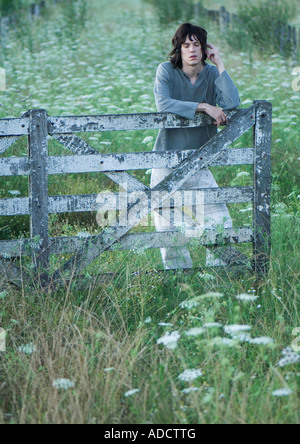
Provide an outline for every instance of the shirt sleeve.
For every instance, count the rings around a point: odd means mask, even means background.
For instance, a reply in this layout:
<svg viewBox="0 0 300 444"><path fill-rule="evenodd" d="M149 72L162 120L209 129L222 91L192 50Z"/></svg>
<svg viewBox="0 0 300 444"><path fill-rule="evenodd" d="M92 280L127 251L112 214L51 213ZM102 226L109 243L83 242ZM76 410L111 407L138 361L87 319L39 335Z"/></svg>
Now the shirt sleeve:
<svg viewBox="0 0 300 444"><path fill-rule="evenodd" d="M237 89L227 71L225 71L215 79L216 95L216 102L221 108L226 109L233 109L237 108L240 104L240 99L238 89Z"/></svg>
<svg viewBox="0 0 300 444"><path fill-rule="evenodd" d="M198 102L192 102L177 100L172 98L171 89L171 77L169 72L164 66L160 65L158 68L154 88L154 93L155 97L156 105L158 112L167 112L172 113L184 118L189 119L194 119L198 106Z"/></svg>

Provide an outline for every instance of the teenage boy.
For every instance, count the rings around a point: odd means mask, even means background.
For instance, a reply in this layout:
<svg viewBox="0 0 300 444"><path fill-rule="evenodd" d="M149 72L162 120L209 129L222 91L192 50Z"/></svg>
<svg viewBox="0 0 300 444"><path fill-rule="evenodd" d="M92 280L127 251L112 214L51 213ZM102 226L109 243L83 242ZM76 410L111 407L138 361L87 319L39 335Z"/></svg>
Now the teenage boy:
<svg viewBox="0 0 300 444"><path fill-rule="evenodd" d="M171 129L164 129L160 130L154 149L156 151L169 151L200 148L217 133L217 128L221 125L227 123L227 117L222 109L235 109L240 105L239 93L225 67L219 51L213 44L207 43L207 30L186 22L178 28L172 40L173 48L169 56L170 61L163 63L158 67L154 89L156 104L158 112L169 112L188 119L194 119L197 112L203 112L212 117L214 124L206 127ZM165 269L189 268L193 266L188 248L162 248L161 253ZM205 205L205 228L214 228L221 225L225 228L232 228L232 222L226 204ZM189 190L203 188L214 188L218 186L211 172L207 169L202 169L184 184L183 189ZM164 219L157 210L154 215L156 230L161 232L174 230L174 225ZM151 189L173 172L171 169L164 168L152 170ZM225 264L207 249L206 266L214 266ZM206 64L207 59L214 65Z"/></svg>

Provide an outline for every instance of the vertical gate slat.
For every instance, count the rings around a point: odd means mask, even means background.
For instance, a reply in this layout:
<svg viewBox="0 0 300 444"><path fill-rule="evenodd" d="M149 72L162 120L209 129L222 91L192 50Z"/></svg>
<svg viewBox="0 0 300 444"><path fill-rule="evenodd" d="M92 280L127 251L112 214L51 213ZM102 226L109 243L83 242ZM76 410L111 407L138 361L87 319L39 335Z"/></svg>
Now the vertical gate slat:
<svg viewBox="0 0 300 444"><path fill-rule="evenodd" d="M253 260L253 264L256 275L264 274L268 272L270 260L271 248L271 213L270 209L271 199L271 149L272 127L272 103L264 101L255 101L256 109L256 123L254 127L254 146L255 150L254 161L254 196L253 219L253 228L254 236L253 251L254 255Z"/></svg>
<svg viewBox="0 0 300 444"><path fill-rule="evenodd" d="M44 278L49 268L49 239L48 204L48 184L47 165L48 161L47 124L47 112L44 110L31 110L30 115L29 150L30 167L29 188L30 224L30 235L36 246L34 253L37 267L42 274Z"/></svg>

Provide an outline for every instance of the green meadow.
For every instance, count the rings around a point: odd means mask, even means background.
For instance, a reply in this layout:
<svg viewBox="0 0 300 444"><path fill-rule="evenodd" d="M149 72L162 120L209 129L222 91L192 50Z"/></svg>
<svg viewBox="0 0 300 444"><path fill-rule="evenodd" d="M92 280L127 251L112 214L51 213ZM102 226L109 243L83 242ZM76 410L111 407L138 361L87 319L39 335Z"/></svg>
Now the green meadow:
<svg viewBox="0 0 300 444"><path fill-rule="evenodd" d="M221 49L226 68L239 89L242 108L247 108L256 100L269 100L273 106L272 163L272 253L269 273L258 281L250 271L239 273L229 269L205 268L205 249L192 244L191 252L196 268L193 272L160 273L162 266L159 250L136 249L125 252L106 253L84 271L85 286L72 281L43 293L32 276L33 287L4 285L0 289L0 327L6 331L6 350L0 353L0 423L5 424L262 424L299 423L300 332L299 303L300 192L299 187L300 145L299 116L300 92L293 72L300 62L275 54L265 54L258 48L251 52L233 50L214 23L200 23L209 31L209 40ZM172 37L179 22L162 27L149 3L139 0L90 0L85 4L78 0L73 11L60 3L30 25L23 17L19 28L11 32L1 47L0 62L6 73L6 89L0 96L0 118L19 117L30 109L43 108L52 116L144 113L156 111L153 88L157 66L167 59ZM157 133L152 131L86 133L79 135L101 153L152 151ZM102 174L49 175L49 195L96 194L104 190L118 192L116 185ZM95 213L50 215L50 236L73 236L100 233ZM252 168L248 166L211 168L220 186L246 186L252 183ZM29 217L0 217L0 241L29 236ZM28 197L28 177L0 177L0 198ZM236 227L249 227L252 223L252 207L249 203L228 206ZM2 156L28 156L27 140L24 136ZM48 142L50 155L72 155L50 136ZM253 146L250 130L233 144L232 148ZM133 171L134 176L150 185L150 171ZM53 271L69 257L51 257ZM30 274L32 266L30 258L22 258L23 269ZM242 245L241 250L251 256L251 245ZM114 273L114 278L102 280L103 273Z"/></svg>

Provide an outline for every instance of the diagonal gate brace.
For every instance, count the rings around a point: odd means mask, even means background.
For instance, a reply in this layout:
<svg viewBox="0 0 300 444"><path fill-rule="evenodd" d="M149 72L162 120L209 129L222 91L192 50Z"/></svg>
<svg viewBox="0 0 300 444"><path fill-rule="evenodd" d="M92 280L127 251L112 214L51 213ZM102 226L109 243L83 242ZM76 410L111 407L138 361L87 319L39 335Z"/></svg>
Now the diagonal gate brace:
<svg viewBox="0 0 300 444"><path fill-rule="evenodd" d="M78 155L88 155L99 154L99 152L94 148L80 138L75 135L71 134L52 134L52 137L67 148L73 152ZM121 186L125 184L127 185L126 191L129 193L136 191L145 191L149 189L140 181L130 174L124 171L119 171L117 172L103 172L103 174L116 183Z"/></svg>

